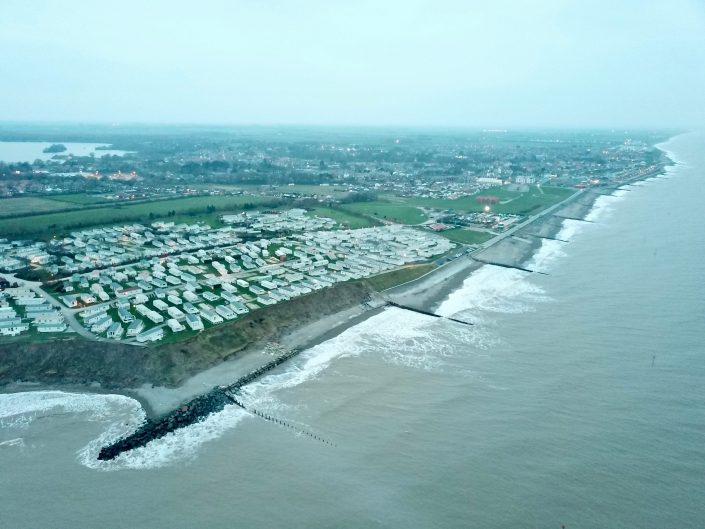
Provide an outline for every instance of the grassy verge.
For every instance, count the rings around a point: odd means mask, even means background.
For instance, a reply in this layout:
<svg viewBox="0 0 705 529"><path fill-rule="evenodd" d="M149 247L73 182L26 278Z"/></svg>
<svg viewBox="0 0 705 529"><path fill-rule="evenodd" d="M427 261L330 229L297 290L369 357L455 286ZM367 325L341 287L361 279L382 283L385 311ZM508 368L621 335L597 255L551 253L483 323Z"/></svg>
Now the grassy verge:
<svg viewBox="0 0 705 529"><path fill-rule="evenodd" d="M493 234L486 232L476 231L460 228L449 229L438 233L449 239L449 240L463 244L480 244L494 237Z"/></svg>
<svg viewBox="0 0 705 529"><path fill-rule="evenodd" d="M374 276L365 280L368 285L377 291L385 290L404 283L414 280L431 271L435 266L431 264L421 264L408 266L400 269Z"/></svg>

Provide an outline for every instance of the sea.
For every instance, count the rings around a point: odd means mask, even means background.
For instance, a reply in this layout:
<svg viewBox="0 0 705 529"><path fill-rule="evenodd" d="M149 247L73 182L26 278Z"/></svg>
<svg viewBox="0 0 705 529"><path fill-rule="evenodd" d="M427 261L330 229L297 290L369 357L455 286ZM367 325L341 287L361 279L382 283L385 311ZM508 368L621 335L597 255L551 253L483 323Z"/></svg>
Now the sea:
<svg viewBox="0 0 705 529"><path fill-rule="evenodd" d="M610 196L601 196L585 222L566 220L559 237L569 242L545 241L528 266L548 276L489 266L477 270L437 308L437 313L473 322L472 327L391 307L304 353L243 390L245 403L296 426L288 429L232 407L108 463L95 459L100 446L132 429L145 416L138 402L125 396L42 391L0 395L0 528L436 528L697 529L705 525L705 134L688 133L660 145L677 162L665 175L630 185Z"/></svg>

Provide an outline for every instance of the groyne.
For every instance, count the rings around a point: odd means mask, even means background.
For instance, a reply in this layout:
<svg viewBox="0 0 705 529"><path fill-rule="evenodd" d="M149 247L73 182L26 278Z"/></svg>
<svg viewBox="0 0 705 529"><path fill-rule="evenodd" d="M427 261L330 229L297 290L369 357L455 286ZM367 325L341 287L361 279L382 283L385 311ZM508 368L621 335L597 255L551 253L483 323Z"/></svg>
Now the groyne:
<svg viewBox="0 0 705 529"><path fill-rule="evenodd" d="M331 446L336 446L335 444L314 433L306 430L288 421L275 417L251 407L246 406L238 397L240 396L235 392L227 389L225 389L226 396L231 399L231 402L249 413L282 427L292 430L298 435L302 435Z"/></svg>
<svg viewBox="0 0 705 529"><path fill-rule="evenodd" d="M478 262L485 264L492 265L505 268L514 269L530 273L535 273L543 275L550 275L545 272L538 271L530 269L515 265L504 263L485 260L474 256L472 258Z"/></svg>
<svg viewBox="0 0 705 529"><path fill-rule="evenodd" d="M300 349L293 349L277 357L264 365L237 379L234 383L227 386L219 386L202 395L194 398L168 414L158 419L148 419L133 433L101 449L98 456L98 460L112 460L124 452L143 446L176 430L201 421L211 414L221 411L226 405L234 404L246 409L244 405L233 397L243 386L252 382L266 373L300 353ZM275 422L274 420L255 410L248 410L254 414ZM282 425L291 426L283 421L279 420Z"/></svg>
<svg viewBox="0 0 705 529"><path fill-rule="evenodd" d="M447 319L448 320L465 325L473 325L473 323L465 321L451 317L442 316L433 312L422 309L415 307L404 305L391 301L387 301L387 305L405 310L406 310L437 318Z"/></svg>

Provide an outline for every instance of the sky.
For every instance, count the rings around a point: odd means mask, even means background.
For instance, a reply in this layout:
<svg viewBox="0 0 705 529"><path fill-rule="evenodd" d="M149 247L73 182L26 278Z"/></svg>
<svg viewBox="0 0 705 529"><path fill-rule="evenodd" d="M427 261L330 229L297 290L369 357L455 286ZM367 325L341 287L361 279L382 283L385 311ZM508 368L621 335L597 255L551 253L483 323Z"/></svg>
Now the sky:
<svg viewBox="0 0 705 529"><path fill-rule="evenodd" d="M695 128L705 125L705 0L296 0L166 0L103 2L73 0L1 0L0 5L0 121L55 121L120 123L272 124L409 126L509 128L516 127L651 127Z"/></svg>

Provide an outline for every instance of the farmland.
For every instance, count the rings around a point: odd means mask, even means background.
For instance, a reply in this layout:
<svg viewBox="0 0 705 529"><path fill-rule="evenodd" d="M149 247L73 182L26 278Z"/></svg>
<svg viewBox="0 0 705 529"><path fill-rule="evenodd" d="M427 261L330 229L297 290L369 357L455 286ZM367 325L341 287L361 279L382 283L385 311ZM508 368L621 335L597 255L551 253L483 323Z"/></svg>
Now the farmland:
<svg viewBox="0 0 705 529"><path fill-rule="evenodd" d="M90 205L114 202L103 196L84 193L75 193L73 194L65 194L48 196L47 199L60 202L64 202L68 205L81 205L79 206Z"/></svg>
<svg viewBox="0 0 705 529"><path fill-rule="evenodd" d="M147 202L109 207L84 208L56 213L33 215L30 222L27 218L0 218L0 234L5 237L20 238L24 237L47 238L74 230L95 226L126 222L147 222L161 217L174 222L204 220L210 223L217 223L217 214L229 211L236 211L267 203L268 197L241 195L239 196L200 196ZM47 201L60 206L61 202ZM4 201L18 199L5 199ZM207 215L204 219L203 214Z"/></svg>
<svg viewBox="0 0 705 529"><path fill-rule="evenodd" d="M68 204L41 197L20 197L18 198L10 198L0 199L0 218L4 218L39 213L47 213L71 208L72 206Z"/></svg>

